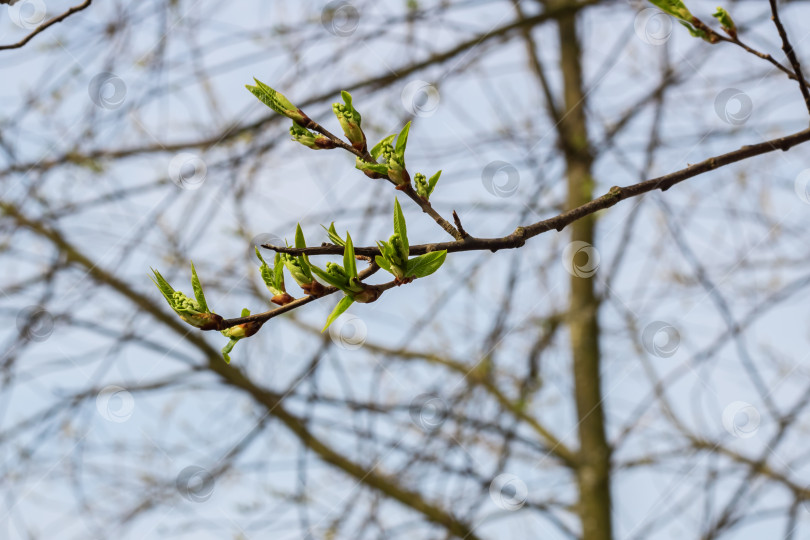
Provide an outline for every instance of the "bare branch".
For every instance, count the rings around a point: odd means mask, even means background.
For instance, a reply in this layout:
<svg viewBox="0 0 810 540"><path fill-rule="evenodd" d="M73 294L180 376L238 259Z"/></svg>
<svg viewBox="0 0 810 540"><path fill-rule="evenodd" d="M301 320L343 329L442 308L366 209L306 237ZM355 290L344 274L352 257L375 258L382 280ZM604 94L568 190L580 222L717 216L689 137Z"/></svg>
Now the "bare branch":
<svg viewBox="0 0 810 540"><path fill-rule="evenodd" d="M776 0L770 0L770 4L772 13L772 19L777 29L782 41L782 48L791 64L802 93L808 112L810 112L810 92L805 81L798 58L792 45L790 42L784 27L779 16Z"/></svg>
<svg viewBox="0 0 810 540"><path fill-rule="evenodd" d="M710 158L669 174L624 187L613 186L608 193L587 203L550 218L525 226L518 227L512 234L498 238L481 238L469 237L459 241L417 245L410 246L410 255L418 255L434 251L445 250L452 252L510 249L522 247L526 240L553 229L559 232L575 221L599 211L613 206L622 200L638 196L658 189L664 191L685 180L739 161L778 150L786 151L792 147L810 140L810 128L784 137L773 139L752 145L747 145L731 152ZM300 249L268 245L261 246L280 253L316 255L334 255L343 253L343 247L327 244L322 246ZM359 255L374 256L380 254L379 247L355 247L355 253Z"/></svg>
<svg viewBox="0 0 810 540"><path fill-rule="evenodd" d="M49 20L43 23L35 29L29 34L17 43L6 45L0 45L0 50L6 50L22 48L24 46L33 38L51 26L60 22L72 15L89 7L93 0L86 0L82 4L72 7L60 15Z"/></svg>

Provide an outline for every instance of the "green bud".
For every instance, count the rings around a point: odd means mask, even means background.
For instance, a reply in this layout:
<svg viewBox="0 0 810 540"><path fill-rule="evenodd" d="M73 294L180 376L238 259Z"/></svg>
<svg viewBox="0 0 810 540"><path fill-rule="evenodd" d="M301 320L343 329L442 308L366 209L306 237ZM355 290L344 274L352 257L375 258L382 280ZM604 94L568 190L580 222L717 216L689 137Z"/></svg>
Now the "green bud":
<svg viewBox="0 0 810 540"><path fill-rule="evenodd" d="M224 336L238 340L246 337L247 331L244 324L240 324L223 330L221 332Z"/></svg>
<svg viewBox="0 0 810 540"><path fill-rule="evenodd" d="M308 116L295 106L282 94L265 84L254 78L256 86L245 85L247 89L266 105L276 112L291 119L295 122L303 126L309 125L311 121Z"/></svg>
<svg viewBox="0 0 810 540"><path fill-rule="evenodd" d="M717 7L717 10L712 16L718 20L722 26L725 31L732 37L736 39L737 33L736 25L730 15L725 9L721 7Z"/></svg>
<svg viewBox="0 0 810 540"><path fill-rule="evenodd" d="M413 180L415 188L418 195L427 200L429 197L428 189L427 180L425 175L421 173L415 173Z"/></svg>
<svg viewBox="0 0 810 540"><path fill-rule="evenodd" d="M364 171L368 176L373 173L385 175L389 178L398 186L402 186L410 183L410 177L405 167L404 156L405 146L407 141L410 122L403 129L398 136L394 135L390 135L382 140L373 147L370 153L376 162L371 163L358 158L356 164L356 168ZM396 136L396 146L393 144ZM376 161L382 159L382 164Z"/></svg>
<svg viewBox="0 0 810 540"><path fill-rule="evenodd" d="M438 172L428 179L427 180L424 174L418 173L414 176L414 183L417 194L421 196L423 199L428 200L436 185L442 172L440 169Z"/></svg>
<svg viewBox="0 0 810 540"><path fill-rule="evenodd" d="M208 309L196 272L192 263L192 285L197 299L191 299L180 291L174 290L158 271L153 269L154 276L152 279L161 292L173 311L185 322L195 327L205 330L217 329L222 318Z"/></svg>
<svg viewBox="0 0 810 540"><path fill-rule="evenodd" d="M293 140L307 147L315 150L335 148L335 143L329 138L319 134L314 133L307 129L295 123L293 123L289 130Z"/></svg>
<svg viewBox="0 0 810 540"><path fill-rule="evenodd" d="M392 247L394 254L392 258L392 263L393 263L404 268L406 262L409 256L408 248L406 248L399 234L395 234L390 237L389 242Z"/></svg>
<svg viewBox="0 0 810 540"><path fill-rule="evenodd" d="M372 163L363 160L359 157L357 157L355 167L360 170L371 176L375 174L385 176L387 176L388 172L388 168L387 164Z"/></svg>
<svg viewBox="0 0 810 540"><path fill-rule="evenodd" d="M344 281L348 284L348 277L343 267L337 264L338 263L328 262L326 266L326 270L329 274L337 279Z"/></svg>
<svg viewBox="0 0 810 540"><path fill-rule="evenodd" d="M275 295L286 293L283 278L283 273L277 273L280 261L279 254L276 254L275 265L276 263L276 269L271 268L262 257L258 247L257 247L255 251L257 258L261 261L260 271L261 277L269 291Z"/></svg>
<svg viewBox="0 0 810 540"><path fill-rule="evenodd" d="M404 259L401 255L402 253L402 243L399 235L395 233L391 237L388 242L382 241L377 242L381 252L381 256L377 256L375 260L380 267L392 274L398 279L404 278L407 264L407 255Z"/></svg>
<svg viewBox="0 0 810 540"><path fill-rule="evenodd" d="M405 167L404 156L405 145L408 136L407 131L410 125L409 122L400 134L397 140L397 145L395 148L390 142L383 144L380 148L380 152L383 159L387 165L387 176L398 186L404 185L410 183L410 178Z"/></svg>
<svg viewBox="0 0 810 540"><path fill-rule="evenodd" d="M281 260L299 286L309 285L312 281L312 277L308 265L304 266L302 264L302 257L283 253L281 254Z"/></svg>
<svg viewBox="0 0 810 540"><path fill-rule="evenodd" d="M387 175L397 186L402 186L410 183L410 177L403 163L395 156L387 161L388 166Z"/></svg>
<svg viewBox="0 0 810 540"><path fill-rule="evenodd" d="M269 291L273 294L271 302L281 305L285 305L295 299L287 293L285 287L283 270L285 266L280 253L275 253L274 266L272 269L262 257L257 246L256 254L261 262L260 271L261 277Z"/></svg>
<svg viewBox="0 0 810 540"><path fill-rule="evenodd" d="M342 90L341 95L345 103L344 104L338 103L333 104L333 110L346 136L355 148L359 150L364 151L366 147L366 139L361 127L361 114L352 106L352 96L347 92Z"/></svg>
<svg viewBox="0 0 810 540"><path fill-rule="evenodd" d="M376 160L378 160L382 154L385 147L391 147L393 141L396 135L390 135L379 142L371 149L370 153L372 157Z"/></svg>
<svg viewBox="0 0 810 540"><path fill-rule="evenodd" d="M227 363L231 363L229 354L233 349L236 343L242 339L254 335L262 326L262 322L255 321L237 325L220 331L224 336L229 338L229 341L222 350L223 357ZM246 308L241 311L241 317L246 317L250 315L250 311Z"/></svg>

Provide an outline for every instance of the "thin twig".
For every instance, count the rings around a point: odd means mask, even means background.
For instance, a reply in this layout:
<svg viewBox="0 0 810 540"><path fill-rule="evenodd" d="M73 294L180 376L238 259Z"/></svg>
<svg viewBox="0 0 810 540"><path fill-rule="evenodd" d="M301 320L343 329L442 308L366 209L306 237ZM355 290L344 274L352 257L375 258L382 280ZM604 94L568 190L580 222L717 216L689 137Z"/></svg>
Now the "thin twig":
<svg viewBox="0 0 810 540"><path fill-rule="evenodd" d="M798 75L778 61L772 55L757 50L740 40L736 32L730 33L729 37L720 34L704 23L699 19L695 18L692 22L694 26L705 32L713 44L721 41L731 43L740 47L749 53L770 63L776 68L785 73L789 78L798 82L804 90L803 92L808 89L807 85L800 73Z"/></svg>
<svg viewBox="0 0 810 540"><path fill-rule="evenodd" d="M366 173L369 177L374 178L384 179L393 184L421 208L423 212L429 215L440 227L457 240L461 240L465 237L437 212L428 201L418 195L409 182L403 185L399 185L385 175L374 173ZM373 163L377 161L369 154L368 150L362 151L345 142L333 134L316 122L310 119L310 123L306 127L320 133L330 139L336 146L345 150L367 162Z"/></svg>
<svg viewBox="0 0 810 540"><path fill-rule="evenodd" d="M85 2L69 9L60 15L49 20L42 24L20 41L16 43L7 45L0 45L0 50L18 49L24 46L37 35L51 26L60 22L77 12L81 11L90 6L93 0L86 0Z"/></svg>
<svg viewBox="0 0 810 540"><path fill-rule="evenodd" d="M519 227L510 235L497 238L483 238L469 237L459 241L417 245L410 245L410 255L417 255L440 250L455 252L486 250L514 249L523 246L526 240L553 229L559 231L575 221L599 211L611 207L622 200L640 195L658 189L664 191L685 180L730 164L749 158L778 150L786 151L794 146L810 140L810 128L790 135L752 145L747 145L731 152L710 158L669 174L623 187L614 186L605 194L582 205L547 219L525 226ZM298 249L266 244L262 247L278 252L299 255L338 255L343 253L343 247L330 245ZM359 255L373 256L381 254L377 246L355 247L355 253Z"/></svg>
<svg viewBox="0 0 810 540"><path fill-rule="evenodd" d="M461 234L463 239L470 238L471 236L463 227L461 223L460 219L456 211L453 209L452 215L457 229Z"/></svg>
<svg viewBox="0 0 810 540"><path fill-rule="evenodd" d="M789 40L788 36L778 14L778 10L776 0L770 0L770 4L772 13L772 19L777 29L782 41L782 48L790 62L792 66L801 90L808 112L810 112L810 92L805 81L798 58L792 45Z"/></svg>
<svg viewBox="0 0 810 540"><path fill-rule="evenodd" d="M324 287L324 292L316 296L306 296L295 300L283 306L261 313L254 314L249 316L222 320L216 330L221 330L241 324L253 322L259 322L264 323L270 319L297 308L307 304L321 297L330 295L339 291L339 288L331 287ZM372 264L357 275L360 281L372 276L379 268L376 264ZM381 293L400 284L395 281L391 281L381 285L372 286Z"/></svg>

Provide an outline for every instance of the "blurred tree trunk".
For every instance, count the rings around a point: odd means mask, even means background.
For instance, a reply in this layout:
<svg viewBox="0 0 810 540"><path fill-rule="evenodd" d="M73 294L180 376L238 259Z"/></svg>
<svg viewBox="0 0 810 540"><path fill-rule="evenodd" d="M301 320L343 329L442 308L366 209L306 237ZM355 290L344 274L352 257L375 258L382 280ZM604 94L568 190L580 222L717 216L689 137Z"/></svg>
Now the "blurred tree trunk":
<svg viewBox="0 0 810 540"><path fill-rule="evenodd" d="M595 293L593 277L580 277L572 275L570 280L569 325L573 365L574 386L580 447L577 474L579 501L578 511L582 526L582 539L587 540L608 540L612 539L610 483L610 450L606 439L600 380L600 361L598 313L599 301ZM576 207L592 199L594 184L591 174L593 159L588 139L582 78L581 49L577 34L576 13L564 13L558 20L561 71L563 76L564 112L560 127L567 168L568 208ZM571 224L571 240L594 244L595 217L590 215ZM577 258L574 262L574 267L584 262Z"/></svg>

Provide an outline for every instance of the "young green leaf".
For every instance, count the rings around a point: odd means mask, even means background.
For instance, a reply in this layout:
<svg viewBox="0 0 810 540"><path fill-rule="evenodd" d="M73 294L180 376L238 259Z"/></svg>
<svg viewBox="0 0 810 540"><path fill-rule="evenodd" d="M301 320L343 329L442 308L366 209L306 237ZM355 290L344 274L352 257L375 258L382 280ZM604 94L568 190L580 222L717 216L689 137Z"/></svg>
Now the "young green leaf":
<svg viewBox="0 0 810 540"><path fill-rule="evenodd" d="M399 235L401 241L405 252L408 252L409 246L406 223L401 207L396 198L395 197L394 218L394 232Z"/></svg>
<svg viewBox="0 0 810 540"><path fill-rule="evenodd" d="M681 0L648 0L653 4L666 13L671 15L679 19L687 21L691 21L694 17Z"/></svg>
<svg viewBox="0 0 810 540"><path fill-rule="evenodd" d="M257 246L255 250L256 255L262 264L260 267L260 274L267 288L275 295L282 295L286 292L284 282L283 270L284 266L281 260L280 254L276 253L274 261L275 267L271 269L262 256Z"/></svg>
<svg viewBox="0 0 810 540"><path fill-rule="evenodd" d="M717 10L712 16L718 20L722 26L725 31L732 37L736 37L736 26L728 11L721 7L717 7Z"/></svg>
<svg viewBox="0 0 810 540"><path fill-rule="evenodd" d="M273 280L277 288L284 292L286 291L284 280L284 266L281 260L281 257L279 253L276 253L274 259L274 276Z"/></svg>
<svg viewBox="0 0 810 540"><path fill-rule="evenodd" d="M191 262L192 278L192 286L195 297L202 311L206 312L210 311L207 305L204 295L203 290L196 272L193 262Z"/></svg>
<svg viewBox="0 0 810 540"><path fill-rule="evenodd" d="M373 163L365 161L359 157L357 157L356 160L355 168L364 172L369 173L375 173L386 177L388 170L388 164Z"/></svg>
<svg viewBox="0 0 810 540"><path fill-rule="evenodd" d="M349 296L344 296L338 303L333 310L327 319L326 323L322 331L322 332L326 330L334 321L338 317L349 308L354 301L354 299Z"/></svg>
<svg viewBox="0 0 810 540"><path fill-rule="evenodd" d="M375 259L376 264L381 268L386 271L390 273L393 273L389 262L385 257L381 256L376 256Z"/></svg>
<svg viewBox="0 0 810 540"><path fill-rule="evenodd" d="M297 225L295 236L295 247L298 249L303 249L307 247L304 235L301 227L299 222Z"/></svg>
<svg viewBox="0 0 810 540"><path fill-rule="evenodd" d="M395 152L400 159L403 159L405 150L408 138L411 122L409 121L403 128L399 134L397 138L396 143Z"/></svg>
<svg viewBox="0 0 810 540"><path fill-rule="evenodd" d="M423 278L435 272L444 263L447 253L446 249L441 251L433 252L422 255L409 260L407 264L407 277Z"/></svg>
<svg viewBox="0 0 810 540"><path fill-rule="evenodd" d="M345 242L338 234L334 226L334 222L332 222L327 230L326 226L322 226L326 231L329 238L332 243L339 246L345 246Z"/></svg>
<svg viewBox="0 0 810 540"><path fill-rule="evenodd" d="M222 351L223 357L226 363L230 363L230 358L229 354L233 349L236 343L240 340L256 333L261 326L261 323L251 322L253 323L244 323L222 330L221 333L229 339L228 343L223 347ZM250 314L250 310L246 308L243 308L240 317L248 317Z"/></svg>
<svg viewBox="0 0 810 540"><path fill-rule="evenodd" d="M246 85L246 88L267 106L276 112L291 119L295 122L302 125L306 125L311 121L308 117L294 105L282 94L255 78L256 86Z"/></svg>
<svg viewBox="0 0 810 540"><path fill-rule="evenodd" d="M163 277L158 271L152 268L152 270L155 276L154 278L149 277L155 284L159 289L169 304L172 305L174 304L173 296L174 298L175 291L167 281Z"/></svg>
<svg viewBox="0 0 810 540"><path fill-rule="evenodd" d="M192 283L196 297L194 301L180 291L174 290L158 271L153 269L155 276L153 280L172 309L179 317L187 323L203 330L210 330L217 329L222 319L218 314L210 312L206 304L199 281L196 277L196 273L193 269Z"/></svg>
<svg viewBox="0 0 810 540"><path fill-rule="evenodd" d="M221 352L226 363L230 364L231 359L230 355L235 345L239 340L231 338L222 349Z"/></svg>
<svg viewBox="0 0 810 540"><path fill-rule="evenodd" d="M707 33L707 32L688 23L684 21L679 21L689 32L691 36L702 39L710 43L712 42L711 37Z"/></svg>
<svg viewBox="0 0 810 540"><path fill-rule="evenodd" d="M357 278L358 276L356 265L355 252L352 240L350 235L347 231L347 238L344 247L344 268L348 278Z"/></svg>
<svg viewBox="0 0 810 540"><path fill-rule="evenodd" d="M335 263L327 263L327 270L324 270L314 265L310 266L311 271L318 277L325 281L327 284L345 291L347 291L349 284L348 278L346 276L334 271L329 271L335 266L328 266Z"/></svg>
<svg viewBox="0 0 810 540"><path fill-rule="evenodd" d="M442 173L442 170L440 170L428 179L428 187L427 191L429 197L434 190L437 183Z"/></svg>

